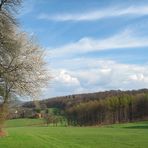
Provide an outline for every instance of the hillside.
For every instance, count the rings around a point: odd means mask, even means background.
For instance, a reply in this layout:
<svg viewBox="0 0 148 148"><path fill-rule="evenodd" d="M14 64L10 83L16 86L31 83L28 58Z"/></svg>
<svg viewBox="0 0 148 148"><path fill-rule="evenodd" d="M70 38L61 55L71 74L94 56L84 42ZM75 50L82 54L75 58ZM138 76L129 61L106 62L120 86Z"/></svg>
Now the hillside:
<svg viewBox="0 0 148 148"><path fill-rule="evenodd" d="M113 90L101 92L90 93L78 94L71 95L58 97L51 98L44 100L42 100L38 102L41 106L41 107L45 108L43 107L49 107L47 108L54 107L60 108L62 109L68 106L74 106L75 104L79 104L79 103L91 101L103 99L115 96L121 96L126 94L131 95L135 95L144 93L148 93L148 89L142 89L138 90L131 90L125 91L117 90ZM23 107L29 108L33 108L35 107L35 103L32 101L28 102L27 102L23 104Z"/></svg>
<svg viewBox="0 0 148 148"><path fill-rule="evenodd" d="M49 99L36 102L28 102L24 104L23 103L23 107L26 111L30 109L33 113L37 109L45 112L46 109L50 108L54 108L59 111L57 113L67 119L68 125L81 126L95 125L102 124L106 124L119 123L137 121L148 119L148 90L146 89L142 89L140 90L134 90L128 91L114 90L102 92L83 94L72 95L54 98Z"/></svg>

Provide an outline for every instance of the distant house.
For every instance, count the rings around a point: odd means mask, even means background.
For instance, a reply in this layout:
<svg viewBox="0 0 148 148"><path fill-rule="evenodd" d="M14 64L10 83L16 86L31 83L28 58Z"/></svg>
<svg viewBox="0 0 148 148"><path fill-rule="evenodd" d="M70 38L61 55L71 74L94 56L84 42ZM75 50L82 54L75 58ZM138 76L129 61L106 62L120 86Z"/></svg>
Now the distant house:
<svg viewBox="0 0 148 148"><path fill-rule="evenodd" d="M42 114L40 113L35 113L35 116L33 117L38 118L40 119L43 118Z"/></svg>

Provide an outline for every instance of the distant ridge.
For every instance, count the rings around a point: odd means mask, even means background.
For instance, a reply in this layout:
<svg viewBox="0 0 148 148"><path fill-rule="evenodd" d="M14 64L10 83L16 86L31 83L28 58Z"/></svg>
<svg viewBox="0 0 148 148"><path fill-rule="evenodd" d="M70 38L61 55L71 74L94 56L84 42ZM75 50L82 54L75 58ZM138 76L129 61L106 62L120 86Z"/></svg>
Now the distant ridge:
<svg viewBox="0 0 148 148"><path fill-rule="evenodd" d="M66 103L64 102L71 104L76 104L82 102L87 102L91 100L93 100L104 99L108 97L124 95L124 94L133 95L144 93L148 93L148 89L144 88L143 89L135 90L115 90L103 91L91 93L74 94L71 95L61 96L50 98L44 100L40 100L39 103L42 105L40 106L44 106L46 105L48 107L59 107L61 108L63 104L63 102ZM25 102L23 105L23 107L31 108L35 107L35 106L33 101L28 101L30 102Z"/></svg>

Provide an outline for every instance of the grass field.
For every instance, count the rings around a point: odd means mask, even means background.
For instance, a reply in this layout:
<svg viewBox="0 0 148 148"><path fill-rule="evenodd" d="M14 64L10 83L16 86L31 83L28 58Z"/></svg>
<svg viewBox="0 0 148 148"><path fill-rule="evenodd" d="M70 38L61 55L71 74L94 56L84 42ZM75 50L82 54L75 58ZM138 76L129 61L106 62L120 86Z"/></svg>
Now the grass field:
<svg viewBox="0 0 148 148"><path fill-rule="evenodd" d="M9 120L5 123L5 127L17 127L32 126L39 126L43 124L44 124L44 123L42 119L18 119L16 120Z"/></svg>
<svg viewBox="0 0 148 148"><path fill-rule="evenodd" d="M26 126L26 122L33 123L37 122L37 123L42 121L36 120L26 119L28 120L16 120L8 121L7 124L9 127L5 128L8 133L8 137L0 138L0 148L148 148L148 122L144 122L134 123L115 125L103 127L97 128L99 127L49 127L41 126L43 127ZM21 126L19 124L20 122ZM10 125L12 124L13 126ZM23 126L25 127L20 127Z"/></svg>

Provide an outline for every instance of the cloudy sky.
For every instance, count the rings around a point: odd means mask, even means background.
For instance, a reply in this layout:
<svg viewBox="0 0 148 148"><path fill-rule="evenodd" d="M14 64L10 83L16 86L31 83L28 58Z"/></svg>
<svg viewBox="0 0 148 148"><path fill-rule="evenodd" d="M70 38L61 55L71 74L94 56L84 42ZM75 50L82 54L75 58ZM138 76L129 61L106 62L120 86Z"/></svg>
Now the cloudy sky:
<svg viewBox="0 0 148 148"><path fill-rule="evenodd" d="M48 88L43 89L43 93L42 97L45 98L56 96L66 95L78 93L91 92L115 89L123 89L121 90L147 88L148 86L148 0L73 0L25 0L22 6L22 8L18 17L23 30L36 36L39 43L46 51L46 55L45 59L48 64L49 71L53 78L50 82L50 84Z"/></svg>

